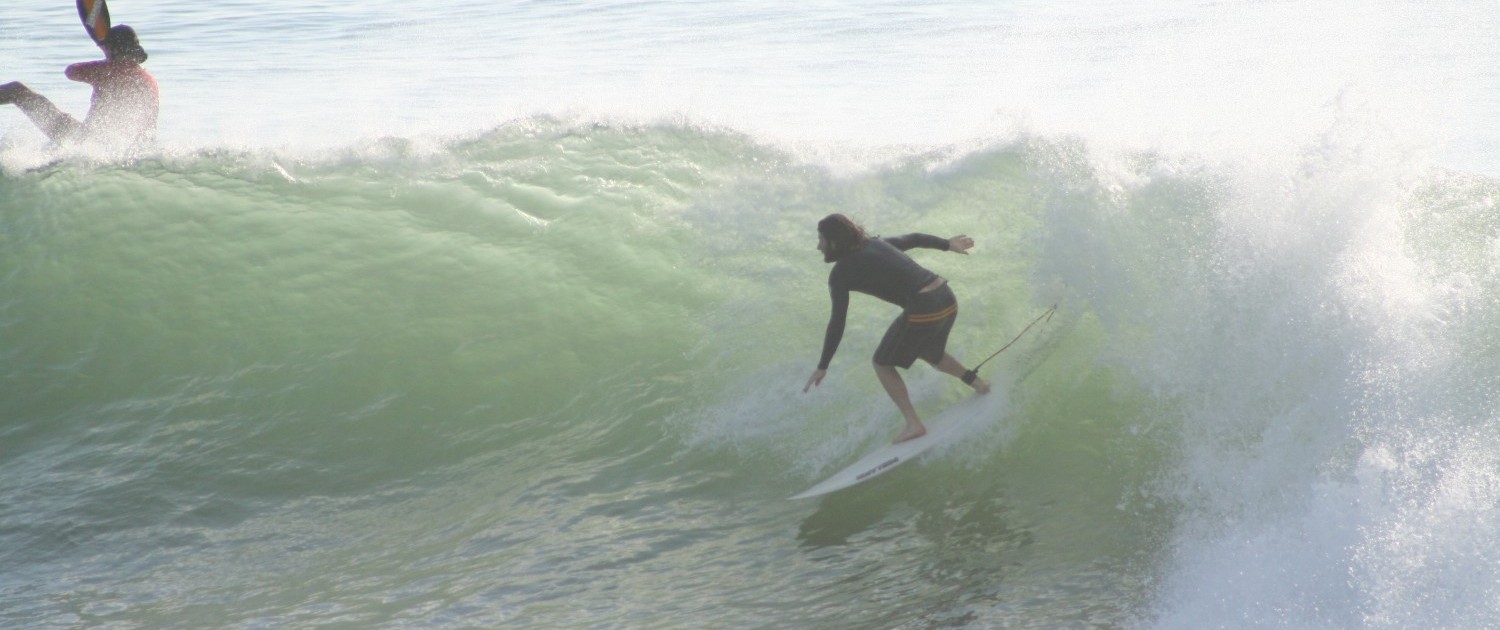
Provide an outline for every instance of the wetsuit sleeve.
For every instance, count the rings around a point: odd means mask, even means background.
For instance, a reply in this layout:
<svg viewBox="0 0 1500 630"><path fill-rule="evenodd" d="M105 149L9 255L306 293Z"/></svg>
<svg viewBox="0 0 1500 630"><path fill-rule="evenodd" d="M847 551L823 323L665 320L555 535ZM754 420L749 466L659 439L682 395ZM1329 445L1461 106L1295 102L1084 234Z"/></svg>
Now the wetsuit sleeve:
<svg viewBox="0 0 1500 630"><path fill-rule="evenodd" d="M66 68L65 75L70 80L92 84L97 83L105 77L110 63L106 60L94 61L75 63Z"/></svg>
<svg viewBox="0 0 1500 630"><path fill-rule="evenodd" d="M827 369L840 343L845 327L850 294L848 289L830 280L830 295L832 304L830 316L825 335L823 351L817 368L823 371Z"/></svg>
<svg viewBox="0 0 1500 630"><path fill-rule="evenodd" d="M900 250L905 251L919 247L949 251L949 240L929 234L919 233L912 233L904 235L883 239Z"/></svg>

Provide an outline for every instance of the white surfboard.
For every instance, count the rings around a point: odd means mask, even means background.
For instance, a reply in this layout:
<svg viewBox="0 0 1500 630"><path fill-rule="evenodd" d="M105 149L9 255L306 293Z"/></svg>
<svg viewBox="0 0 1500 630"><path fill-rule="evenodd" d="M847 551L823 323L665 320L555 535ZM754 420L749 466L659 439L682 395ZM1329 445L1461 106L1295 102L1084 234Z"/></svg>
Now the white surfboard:
<svg viewBox="0 0 1500 630"><path fill-rule="evenodd" d="M888 444L870 453L834 475L803 492L788 498L793 499L812 498L849 487L872 479L916 458L922 453L937 445L949 443L964 433L963 428L968 425L965 420L973 419L976 412L980 410L984 396L974 395L960 401L924 423L928 432L924 436L896 444Z"/></svg>

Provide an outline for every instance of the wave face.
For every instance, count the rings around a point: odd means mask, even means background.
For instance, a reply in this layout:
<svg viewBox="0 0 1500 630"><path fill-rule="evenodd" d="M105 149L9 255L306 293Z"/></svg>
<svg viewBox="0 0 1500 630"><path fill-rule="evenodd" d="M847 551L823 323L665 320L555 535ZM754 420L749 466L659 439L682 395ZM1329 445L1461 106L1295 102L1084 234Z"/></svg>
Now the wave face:
<svg viewBox="0 0 1500 630"><path fill-rule="evenodd" d="M1148 153L1105 153L1072 136L1031 136L924 152L841 170L733 132L682 124L589 124L536 117L446 144L387 139L308 156L204 150L108 164L76 159L0 178L0 614L4 627L136 626L601 627L1201 627L1244 624L1301 627L1484 627L1497 623L1500 366L1500 190L1494 180L1427 168L1331 130L1322 143L1275 165ZM974 255L915 254L953 283L963 308L950 348L970 364L1003 345L1054 302L1060 311L985 367L997 390L966 439L892 474L814 503L785 500L896 433L900 418L865 365L892 313L886 304L856 297L845 342L823 387L804 395L800 387L816 361L828 305L813 224L831 211L851 213L874 233L972 234ZM932 415L963 395L962 386L919 365L907 377L920 412Z"/></svg>

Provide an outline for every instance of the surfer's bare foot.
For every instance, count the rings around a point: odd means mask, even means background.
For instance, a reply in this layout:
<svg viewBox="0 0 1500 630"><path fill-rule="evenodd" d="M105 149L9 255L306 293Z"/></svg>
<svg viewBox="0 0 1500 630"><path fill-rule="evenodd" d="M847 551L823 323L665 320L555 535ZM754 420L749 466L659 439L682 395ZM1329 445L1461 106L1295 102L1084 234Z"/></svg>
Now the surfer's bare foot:
<svg viewBox="0 0 1500 630"><path fill-rule="evenodd" d="M910 426L891 443L896 444L924 436L927 432L924 426L919 424L914 427Z"/></svg>
<svg viewBox="0 0 1500 630"><path fill-rule="evenodd" d="M991 388L988 382L980 378L976 377L970 386L979 394L988 394Z"/></svg>

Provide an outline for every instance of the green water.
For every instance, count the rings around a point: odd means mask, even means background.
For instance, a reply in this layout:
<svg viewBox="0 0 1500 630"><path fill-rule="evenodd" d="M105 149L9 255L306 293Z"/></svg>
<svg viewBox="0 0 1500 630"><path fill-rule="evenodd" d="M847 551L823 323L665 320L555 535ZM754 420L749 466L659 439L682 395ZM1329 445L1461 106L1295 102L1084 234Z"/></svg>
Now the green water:
<svg viewBox="0 0 1500 630"><path fill-rule="evenodd" d="M1135 155L1123 175L1105 169L1076 141L1030 138L967 152L918 153L852 168L771 148L734 133L693 127L581 125L539 118L450 143L383 140L323 154L197 153L101 164L78 158L0 179L0 565L0 624L9 627L809 627L1126 627L1224 616L1191 585L1301 548L1277 526L1310 495L1331 496L1305 529L1336 540L1351 522L1392 523L1342 512L1342 493L1367 479L1417 474L1392 462L1403 430L1382 414L1408 409L1464 454L1464 430L1443 422L1484 406L1488 389L1468 377L1494 348L1483 300L1451 320L1475 343L1425 371L1377 371L1397 360L1382 336L1393 327L1443 336L1420 317L1373 319L1377 292L1327 298L1347 260L1238 214L1232 183L1221 172ZM849 212L874 233L971 234L978 244L971 257L918 251L919 260L951 280L962 309L949 349L971 363L1009 340L1054 302L1060 310L985 368L996 387L972 436L869 483L814 501L785 500L895 435L901 422L867 366L891 307L856 297L845 341L822 388L800 391L820 352L828 300L813 224L830 211ZM1488 286L1486 240L1441 238L1485 229L1483 180L1432 180L1415 189L1400 224L1423 267ZM921 365L907 374L919 412L933 415L966 393L959 383ZM1339 543L1374 588L1396 569L1375 560L1383 538ZM1307 553L1310 579L1346 564ZM1273 552L1243 552L1232 540L1258 541ZM1416 404L1447 391L1449 408ZM1335 212L1313 228L1343 230ZM1286 618L1340 620L1294 609ZM1340 601L1313 588L1309 601Z"/></svg>

